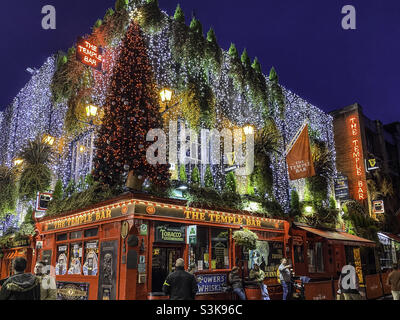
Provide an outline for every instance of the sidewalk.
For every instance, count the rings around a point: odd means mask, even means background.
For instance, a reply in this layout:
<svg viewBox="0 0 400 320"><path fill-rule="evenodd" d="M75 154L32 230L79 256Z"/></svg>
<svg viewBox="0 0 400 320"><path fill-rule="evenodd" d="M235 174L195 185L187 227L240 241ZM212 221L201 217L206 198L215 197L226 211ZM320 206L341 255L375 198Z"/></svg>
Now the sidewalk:
<svg viewBox="0 0 400 320"><path fill-rule="evenodd" d="M393 300L393 298L391 294L390 295L386 295L377 299L378 300Z"/></svg>

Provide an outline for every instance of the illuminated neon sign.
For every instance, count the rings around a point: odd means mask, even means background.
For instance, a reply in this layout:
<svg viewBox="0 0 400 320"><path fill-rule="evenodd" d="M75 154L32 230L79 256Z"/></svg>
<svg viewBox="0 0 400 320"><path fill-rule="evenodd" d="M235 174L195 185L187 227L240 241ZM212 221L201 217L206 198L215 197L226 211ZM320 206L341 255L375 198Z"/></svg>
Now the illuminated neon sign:
<svg viewBox="0 0 400 320"><path fill-rule="evenodd" d="M354 169L355 177L355 183L353 183L353 194L357 200L363 200L367 198L367 194L366 185L363 156L361 138L358 117L356 116L352 116L348 118L348 122L350 131L351 151L351 156Z"/></svg>
<svg viewBox="0 0 400 320"><path fill-rule="evenodd" d="M77 45L76 56L78 61L82 62L82 63L91 67L99 71L102 71L103 52L102 48L97 46L82 38L78 38Z"/></svg>

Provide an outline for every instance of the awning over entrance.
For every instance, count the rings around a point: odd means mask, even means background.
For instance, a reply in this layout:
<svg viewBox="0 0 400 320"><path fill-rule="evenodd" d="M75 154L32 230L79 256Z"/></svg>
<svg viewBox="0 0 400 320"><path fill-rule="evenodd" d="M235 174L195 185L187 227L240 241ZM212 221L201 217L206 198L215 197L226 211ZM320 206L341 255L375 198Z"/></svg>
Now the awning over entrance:
<svg viewBox="0 0 400 320"><path fill-rule="evenodd" d="M294 224L299 228L311 233L315 234L327 239L328 243L337 244L342 244L352 246L373 246L377 245L373 241L366 239L340 231L326 230L322 230L315 228L307 226Z"/></svg>
<svg viewBox="0 0 400 320"><path fill-rule="evenodd" d="M400 243L400 236L393 234L385 232L379 232L379 234L381 234L391 239L396 242Z"/></svg>

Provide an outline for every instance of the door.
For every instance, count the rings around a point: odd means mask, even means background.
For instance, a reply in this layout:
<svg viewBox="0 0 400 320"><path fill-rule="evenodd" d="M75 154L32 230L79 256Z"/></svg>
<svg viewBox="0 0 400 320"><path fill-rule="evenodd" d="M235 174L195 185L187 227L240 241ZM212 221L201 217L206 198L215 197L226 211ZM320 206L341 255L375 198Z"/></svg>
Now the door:
<svg viewBox="0 0 400 320"><path fill-rule="evenodd" d="M175 263L177 259L183 257L183 248L177 247L153 247L152 266L152 292L162 292L162 287L165 280L168 275L172 272L175 267Z"/></svg>

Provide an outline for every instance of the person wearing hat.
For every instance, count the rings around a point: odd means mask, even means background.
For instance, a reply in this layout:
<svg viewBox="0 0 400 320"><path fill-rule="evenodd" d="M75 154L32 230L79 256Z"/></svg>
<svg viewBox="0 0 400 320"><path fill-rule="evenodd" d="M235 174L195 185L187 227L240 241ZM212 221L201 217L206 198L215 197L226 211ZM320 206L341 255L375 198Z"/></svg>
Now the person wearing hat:
<svg viewBox="0 0 400 320"><path fill-rule="evenodd" d="M184 259L180 258L176 260L175 268L176 267L175 271L169 274L166 279L163 285L163 292L170 296L170 300L194 300L198 289L197 283L196 279L194 275L184 270Z"/></svg>

